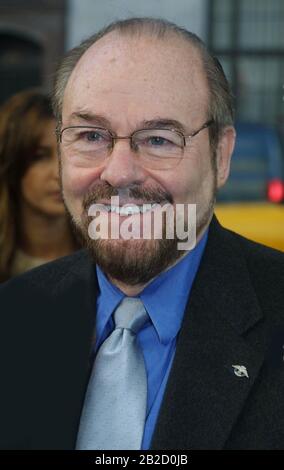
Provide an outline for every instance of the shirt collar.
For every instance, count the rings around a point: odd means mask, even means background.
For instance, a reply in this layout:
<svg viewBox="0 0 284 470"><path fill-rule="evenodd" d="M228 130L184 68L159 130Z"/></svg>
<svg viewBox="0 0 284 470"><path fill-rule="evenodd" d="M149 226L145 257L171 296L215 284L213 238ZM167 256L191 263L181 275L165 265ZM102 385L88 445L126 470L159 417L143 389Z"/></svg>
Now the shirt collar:
<svg viewBox="0 0 284 470"><path fill-rule="evenodd" d="M177 334L180 329L184 313L191 289L207 240L208 234L208 229L194 249L189 251L179 262L168 270L163 272L149 284L145 288L140 294L141 299L152 320L161 342L165 344L172 340Z"/></svg>

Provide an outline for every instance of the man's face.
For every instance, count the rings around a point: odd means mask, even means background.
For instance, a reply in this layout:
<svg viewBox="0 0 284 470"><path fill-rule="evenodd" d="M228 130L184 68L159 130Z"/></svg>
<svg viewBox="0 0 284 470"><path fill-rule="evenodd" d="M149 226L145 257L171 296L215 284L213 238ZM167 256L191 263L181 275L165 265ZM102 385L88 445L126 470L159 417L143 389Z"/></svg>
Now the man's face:
<svg viewBox="0 0 284 470"><path fill-rule="evenodd" d="M137 130L145 127L144 121L167 119L179 121L186 128L186 134L191 134L202 126L208 119L208 87L197 51L180 39L174 37L169 40L154 40L148 37L133 38L129 37L120 37L115 33L111 33L95 44L85 53L75 68L66 87L63 103L62 128L75 125L107 127L118 136L126 136ZM204 129L192 139L189 146L185 148L184 157L176 167L165 170L149 169L141 164L136 154L131 148L128 140L118 140L110 156L98 166L86 165L75 165L68 147L61 146L61 165L63 194L66 206L78 229L82 233L96 261L111 278L133 285L147 282L178 259L182 254L177 248L177 240L91 240L87 232L88 228L86 214L90 203L108 203L113 195L122 196L120 204L133 203L138 205L151 202L178 204L197 204L197 241L210 221L217 186L223 184L225 170L218 171L212 163L212 154L209 141L208 129ZM126 217L117 215L119 223Z"/></svg>

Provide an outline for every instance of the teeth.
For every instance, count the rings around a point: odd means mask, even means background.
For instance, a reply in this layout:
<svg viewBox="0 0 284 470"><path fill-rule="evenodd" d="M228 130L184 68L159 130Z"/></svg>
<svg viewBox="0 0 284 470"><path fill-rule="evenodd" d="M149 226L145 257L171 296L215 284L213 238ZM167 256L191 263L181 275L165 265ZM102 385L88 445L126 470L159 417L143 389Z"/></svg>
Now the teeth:
<svg viewBox="0 0 284 470"><path fill-rule="evenodd" d="M145 213L149 211L154 209L158 204L156 203L154 204L145 204L137 206L129 206L121 207L119 206L105 205L105 209L109 212L117 213L117 214L126 216L131 215L142 213Z"/></svg>
<svg viewBox="0 0 284 470"><path fill-rule="evenodd" d="M111 211L121 215L130 215L139 214L140 212L140 210L138 206L137 207L131 206L127 206L129 207L117 207L111 208Z"/></svg>

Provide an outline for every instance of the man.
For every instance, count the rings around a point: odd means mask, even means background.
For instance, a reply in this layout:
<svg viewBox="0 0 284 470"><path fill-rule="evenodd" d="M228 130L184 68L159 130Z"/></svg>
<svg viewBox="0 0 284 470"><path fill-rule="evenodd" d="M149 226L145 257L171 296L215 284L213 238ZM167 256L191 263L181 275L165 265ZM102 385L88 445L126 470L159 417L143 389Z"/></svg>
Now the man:
<svg viewBox="0 0 284 470"><path fill-rule="evenodd" d="M55 109L58 125L59 155L63 195L67 211L88 249L38 268L3 285L0 291L1 319L1 401L0 440L2 449L278 449L284 446L282 335L284 296L284 258L281 253L254 243L221 227L213 214L216 192L227 180L235 137L230 91L221 67L196 36L167 22L150 19L132 19L112 24L68 54L58 72L54 96ZM192 250L179 249L180 236L166 238L167 208L176 216L179 205L196 205L196 245ZM109 235L111 215L118 230L132 217L132 225L140 229L165 209L161 224L150 237L113 237ZM101 233L108 232L108 237L91 236L90 222L100 208ZM118 326L118 315L124 319L131 314L131 326ZM185 227L190 227L191 217L185 219Z"/></svg>

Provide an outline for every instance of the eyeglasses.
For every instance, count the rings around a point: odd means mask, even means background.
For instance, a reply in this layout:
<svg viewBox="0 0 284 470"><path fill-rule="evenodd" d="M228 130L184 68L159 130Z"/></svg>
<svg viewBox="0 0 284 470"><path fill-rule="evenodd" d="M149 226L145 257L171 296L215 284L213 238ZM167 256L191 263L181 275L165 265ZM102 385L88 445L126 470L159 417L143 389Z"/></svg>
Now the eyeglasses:
<svg viewBox="0 0 284 470"><path fill-rule="evenodd" d="M171 169L177 165L181 161L184 156L184 148L190 143L191 139L204 129L209 127L214 121L210 119L197 130L189 135L184 135L181 131L174 129L141 129L134 132L129 136L116 136L109 130L104 128L92 126L71 126L57 131L58 140L69 154L69 158L76 166L83 167L95 167L100 166L111 153L117 140L124 139L129 139L132 150L136 152L140 162L145 168L161 170L162 169Z"/></svg>

